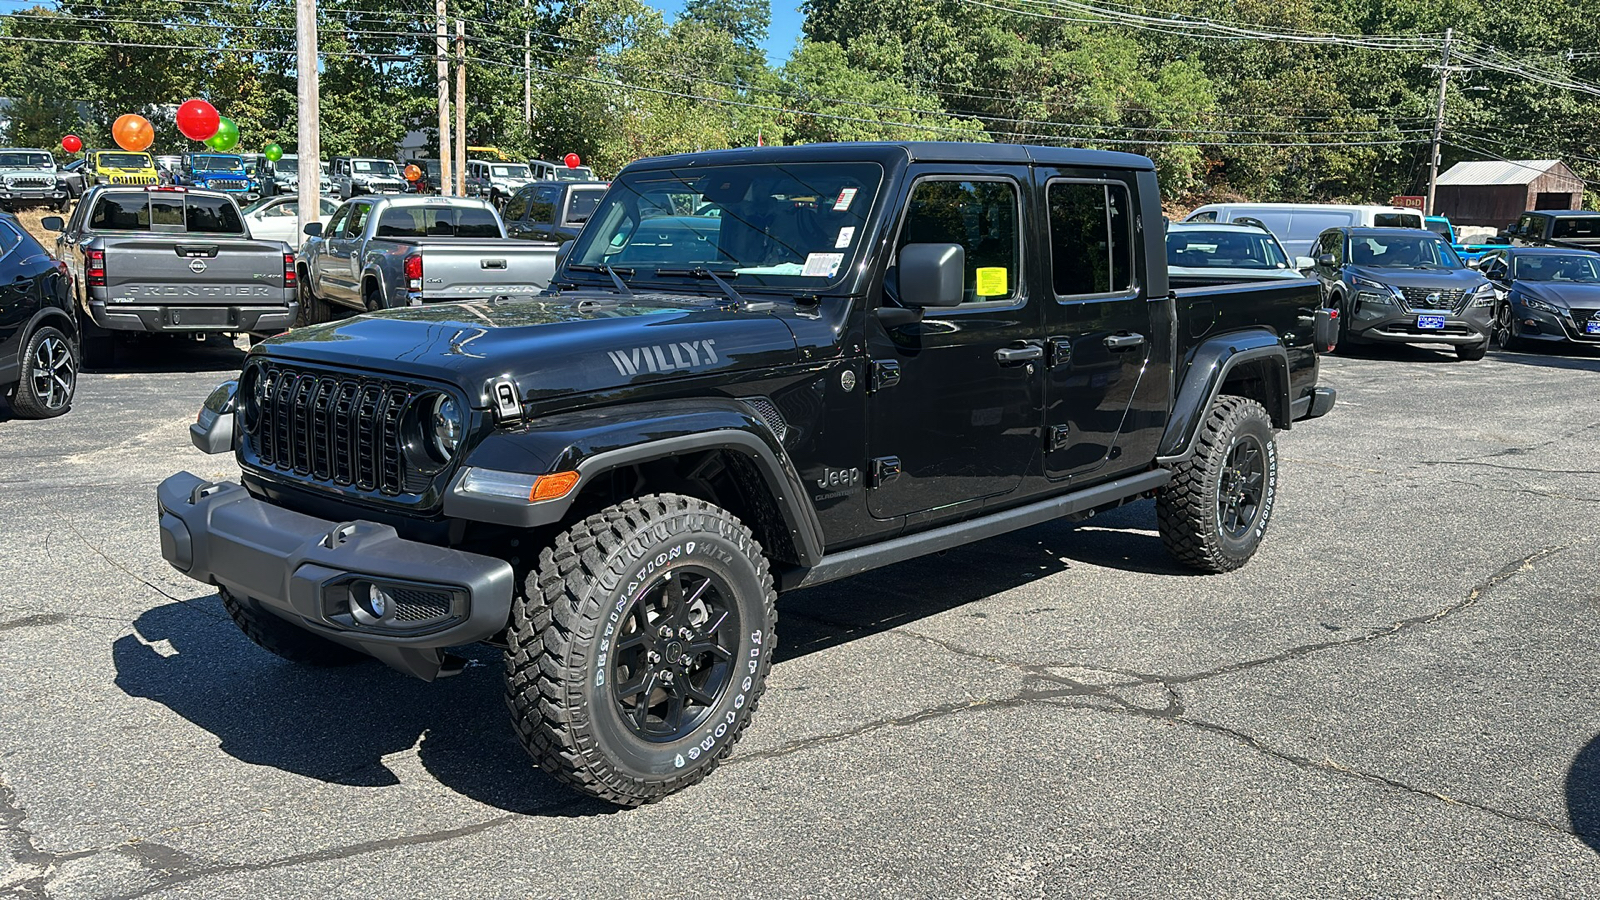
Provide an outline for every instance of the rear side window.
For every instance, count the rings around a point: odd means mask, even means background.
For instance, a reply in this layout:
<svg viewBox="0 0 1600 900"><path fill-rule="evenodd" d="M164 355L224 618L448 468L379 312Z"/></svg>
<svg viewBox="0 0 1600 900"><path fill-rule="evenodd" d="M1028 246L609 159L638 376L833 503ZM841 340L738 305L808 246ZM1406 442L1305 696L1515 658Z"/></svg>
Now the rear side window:
<svg viewBox="0 0 1600 900"><path fill-rule="evenodd" d="M1213 210L1193 214L1183 221L1197 223L1215 223L1217 220L1217 212Z"/></svg>
<svg viewBox="0 0 1600 900"><path fill-rule="evenodd" d="M1561 217L1554 220L1551 237L1556 238L1587 238L1600 237L1600 218L1572 217Z"/></svg>
<svg viewBox="0 0 1600 900"><path fill-rule="evenodd" d="M1122 184L1062 182L1050 183L1047 189L1053 289L1057 296L1077 296L1116 293L1132 289L1132 261L1131 216L1128 192Z"/></svg>
<svg viewBox="0 0 1600 900"><path fill-rule="evenodd" d="M918 183L911 196L899 243L901 247L912 243L959 244L965 251L964 303L1002 301L1017 296L1020 277L1020 256L1018 191L1013 183L1002 181L957 181L931 180Z"/></svg>
<svg viewBox="0 0 1600 900"><path fill-rule="evenodd" d="M95 207L88 226L92 230L122 230L129 231L148 230L151 224L148 194L142 192L135 194L103 194Z"/></svg>
<svg viewBox="0 0 1600 900"><path fill-rule="evenodd" d="M529 210L528 217L530 221L542 223L555 223L555 204L559 197L560 189L551 187L537 188L529 203Z"/></svg>
<svg viewBox="0 0 1600 900"><path fill-rule="evenodd" d="M190 233L228 234L244 234L244 226L235 204L226 198L189 195L186 203L185 216L185 226Z"/></svg>
<svg viewBox="0 0 1600 900"><path fill-rule="evenodd" d="M22 243L22 235L8 224L0 221L0 256L8 255Z"/></svg>
<svg viewBox="0 0 1600 900"><path fill-rule="evenodd" d="M569 196L565 223L575 225L584 223L592 216L604 194L603 190L573 190Z"/></svg>
<svg viewBox="0 0 1600 900"><path fill-rule="evenodd" d="M376 236L390 238L452 237L483 238L498 238L502 235L492 212L478 207L456 208L444 206L411 206L387 208L380 220Z"/></svg>

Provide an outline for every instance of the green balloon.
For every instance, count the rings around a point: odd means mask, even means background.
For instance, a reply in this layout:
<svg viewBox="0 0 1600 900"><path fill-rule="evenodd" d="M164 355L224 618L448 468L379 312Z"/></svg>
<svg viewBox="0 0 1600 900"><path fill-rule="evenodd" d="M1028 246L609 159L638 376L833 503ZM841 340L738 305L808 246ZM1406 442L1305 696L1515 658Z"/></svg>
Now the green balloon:
<svg viewBox="0 0 1600 900"><path fill-rule="evenodd" d="M263 149L263 155L270 161L277 162L283 157L283 151L281 146L275 143L268 143Z"/></svg>
<svg viewBox="0 0 1600 900"><path fill-rule="evenodd" d="M235 122L226 116L219 118L219 126L217 132L204 142L208 147L219 152L225 152L234 148L239 143L239 131Z"/></svg>

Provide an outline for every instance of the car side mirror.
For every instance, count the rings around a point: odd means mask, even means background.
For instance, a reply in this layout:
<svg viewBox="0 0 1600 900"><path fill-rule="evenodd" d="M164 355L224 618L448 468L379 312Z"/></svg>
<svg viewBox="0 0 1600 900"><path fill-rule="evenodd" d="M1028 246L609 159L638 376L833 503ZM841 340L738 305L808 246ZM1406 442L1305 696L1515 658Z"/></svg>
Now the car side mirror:
<svg viewBox="0 0 1600 900"><path fill-rule="evenodd" d="M555 266L557 270L561 269L565 264L575 244L575 240L569 240L562 243L558 248L555 259Z"/></svg>
<svg viewBox="0 0 1600 900"><path fill-rule="evenodd" d="M47 216L41 219L41 227L47 231L54 232L60 232L64 230L64 221L62 217L58 216Z"/></svg>
<svg viewBox="0 0 1600 900"><path fill-rule="evenodd" d="M947 308L959 306L964 296L965 251L959 244L908 244L900 250L898 264L899 298L902 305L914 308Z"/></svg>
<svg viewBox="0 0 1600 900"><path fill-rule="evenodd" d="M304 235L311 237L320 237L323 233L323 223L319 222L309 222L303 228Z"/></svg>
<svg viewBox="0 0 1600 900"><path fill-rule="evenodd" d="M1479 269L1481 265L1481 260L1477 258L1470 258L1466 260L1466 266L1471 269Z"/></svg>
<svg viewBox="0 0 1600 900"><path fill-rule="evenodd" d="M1294 266L1297 271L1303 272L1316 266L1316 261L1310 257L1302 256L1298 256L1294 258Z"/></svg>
<svg viewBox="0 0 1600 900"><path fill-rule="evenodd" d="M1336 265L1336 260L1333 254L1329 253L1323 253L1318 256L1316 260L1316 265L1323 267L1332 267Z"/></svg>

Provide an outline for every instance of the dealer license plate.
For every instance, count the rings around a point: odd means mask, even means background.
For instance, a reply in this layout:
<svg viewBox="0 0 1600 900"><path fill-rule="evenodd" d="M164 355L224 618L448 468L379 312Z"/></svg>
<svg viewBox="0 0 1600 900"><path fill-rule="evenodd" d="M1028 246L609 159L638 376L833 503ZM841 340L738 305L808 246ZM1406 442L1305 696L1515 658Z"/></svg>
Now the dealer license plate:
<svg viewBox="0 0 1600 900"><path fill-rule="evenodd" d="M1441 315L1424 315L1417 318L1417 328L1424 330L1442 330L1445 326L1446 317Z"/></svg>
<svg viewBox="0 0 1600 900"><path fill-rule="evenodd" d="M1585 333L1592 335L1600 335L1600 321L1590 320L1585 323Z"/></svg>

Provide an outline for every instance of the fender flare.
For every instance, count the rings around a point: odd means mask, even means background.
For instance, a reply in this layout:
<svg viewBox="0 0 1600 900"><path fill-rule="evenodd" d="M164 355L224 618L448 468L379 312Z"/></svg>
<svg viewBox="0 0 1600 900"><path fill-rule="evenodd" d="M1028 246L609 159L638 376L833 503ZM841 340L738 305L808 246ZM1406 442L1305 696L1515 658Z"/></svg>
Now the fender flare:
<svg viewBox="0 0 1600 900"><path fill-rule="evenodd" d="M707 450L730 451L748 457L760 475L789 533L801 566L815 565L823 556L823 532L794 463L770 427L749 404L730 398L696 398L631 404L550 416L513 430L496 431L470 452L444 494L443 509L446 516L526 528L559 523L587 485L619 468ZM532 503L519 499L489 498L460 490L469 468L534 475L576 470L580 476L576 486L560 499Z"/></svg>
<svg viewBox="0 0 1600 900"><path fill-rule="evenodd" d="M1264 329L1257 328L1211 337L1201 342L1193 351L1158 450L1157 461L1163 464L1180 462L1192 456L1200 425L1232 370L1243 364L1264 360L1278 376L1276 385L1269 384L1268 411L1277 427L1288 428L1292 419L1288 356L1278 336Z"/></svg>
<svg viewBox="0 0 1600 900"><path fill-rule="evenodd" d="M384 304L384 308L388 308L389 300L386 283L381 269L376 266L366 266L360 277L361 299L364 309L366 293L365 288L369 281L376 282L379 298Z"/></svg>

